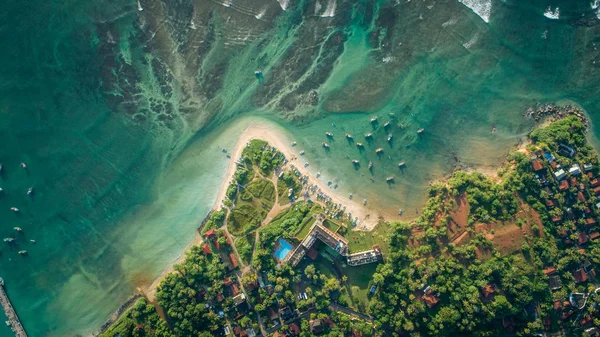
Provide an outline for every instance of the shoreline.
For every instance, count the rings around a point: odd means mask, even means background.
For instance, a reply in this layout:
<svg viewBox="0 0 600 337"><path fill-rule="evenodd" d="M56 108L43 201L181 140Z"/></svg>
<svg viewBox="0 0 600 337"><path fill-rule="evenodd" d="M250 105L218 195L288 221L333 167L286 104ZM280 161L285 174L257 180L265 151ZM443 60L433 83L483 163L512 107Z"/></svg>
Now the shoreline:
<svg viewBox="0 0 600 337"><path fill-rule="evenodd" d="M227 152L231 158L211 211L220 209L226 197L226 192L235 173L237 167L236 162L241 156L244 149L249 141L256 139L264 140L284 155L288 161L286 165L289 169L292 164L301 174L309 177L308 185L303 185L303 189L309 185L316 184L318 188L329 196L332 203L346 205L346 213L351 212L353 217L358 217L357 225L352 229L360 231L372 231L380 220L395 221L412 221L419 215L411 216L395 217L391 214L368 204L364 206L356 201L341 197L339 192L328 186L326 182L318 178L302 165L298 163L298 158L289 140L278 131L273 124L251 122L240 135L233 149ZM203 239L198 229L189 244L184 249L178 257L168 264L161 274L149 285L137 287L137 292L146 297L149 302L155 302L155 298L157 287L168 274L174 271L174 265L183 262L186 253L192 246L201 244Z"/></svg>

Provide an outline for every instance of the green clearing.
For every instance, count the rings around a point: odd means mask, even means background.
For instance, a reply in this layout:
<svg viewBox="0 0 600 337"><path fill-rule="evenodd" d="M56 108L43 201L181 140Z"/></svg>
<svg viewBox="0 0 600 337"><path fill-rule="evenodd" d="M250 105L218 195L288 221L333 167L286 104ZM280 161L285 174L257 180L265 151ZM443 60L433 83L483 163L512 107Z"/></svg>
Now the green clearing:
<svg viewBox="0 0 600 337"><path fill-rule="evenodd" d="M250 264L252 259L252 254L255 240L255 236L254 232L238 238L235 244L237 250L239 254L241 259L243 260L246 265Z"/></svg>
<svg viewBox="0 0 600 337"><path fill-rule="evenodd" d="M300 227L298 232L295 234L296 236L299 240L303 240L305 238L309 231L311 227L314 223L317 220L313 217L309 217L305 218Z"/></svg>
<svg viewBox="0 0 600 337"><path fill-rule="evenodd" d="M380 263L373 263L355 267L345 266L342 271L347 278L347 288L352 300L354 309L364 312L368 312L368 306L369 300L368 296L373 275L376 271L377 267Z"/></svg>
<svg viewBox="0 0 600 337"><path fill-rule="evenodd" d="M388 233L392 230L389 224L381 221L372 231L368 232L350 230L346 231L339 231L345 238L349 240L349 246L350 252L355 252L372 249L373 245L379 245L384 256L388 253L389 237Z"/></svg>
<svg viewBox="0 0 600 337"><path fill-rule="evenodd" d="M268 212L260 208L256 208L251 203L246 203L241 205L237 205L231 212L228 219L228 227L231 233L235 235L239 235L243 233L248 233L254 230L259 227L261 222L266 216Z"/></svg>
<svg viewBox="0 0 600 337"><path fill-rule="evenodd" d="M290 172L286 172L277 182L277 190L279 198L279 205L285 205L289 203L288 193L290 188L293 189L294 193L298 193L301 189L301 185L297 177Z"/></svg>
<svg viewBox="0 0 600 337"><path fill-rule="evenodd" d="M236 201L236 205L229 215L228 222L228 227L231 233L235 235L240 235L244 233L249 233L259 227L262 222L274 204L275 196L275 187L271 181L261 178L257 178L246 187L241 190Z"/></svg>
<svg viewBox="0 0 600 337"><path fill-rule="evenodd" d="M329 219L326 219L323 223L324 226L330 230L334 232L337 232L340 227L338 224L333 221Z"/></svg>

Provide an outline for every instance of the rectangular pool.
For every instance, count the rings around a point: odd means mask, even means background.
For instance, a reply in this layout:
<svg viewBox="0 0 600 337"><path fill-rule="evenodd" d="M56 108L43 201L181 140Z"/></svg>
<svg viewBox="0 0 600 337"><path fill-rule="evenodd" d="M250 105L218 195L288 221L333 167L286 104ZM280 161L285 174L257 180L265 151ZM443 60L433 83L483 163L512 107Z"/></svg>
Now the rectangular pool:
<svg viewBox="0 0 600 337"><path fill-rule="evenodd" d="M289 242L284 239L281 238L276 242L274 256L279 261L283 261L291 251L292 251L293 247Z"/></svg>

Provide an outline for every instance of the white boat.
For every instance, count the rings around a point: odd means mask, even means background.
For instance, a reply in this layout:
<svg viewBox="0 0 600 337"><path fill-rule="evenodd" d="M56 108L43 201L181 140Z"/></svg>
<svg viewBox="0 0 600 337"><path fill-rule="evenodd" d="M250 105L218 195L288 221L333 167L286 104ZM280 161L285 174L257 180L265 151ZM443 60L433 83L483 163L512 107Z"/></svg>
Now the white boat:
<svg viewBox="0 0 600 337"><path fill-rule="evenodd" d="M19 209L15 207L11 207L10 210L14 212L19 212Z"/></svg>
<svg viewBox="0 0 600 337"><path fill-rule="evenodd" d="M14 231L15 230L19 232L22 232L22 228L18 227L14 227Z"/></svg>
<svg viewBox="0 0 600 337"><path fill-rule="evenodd" d="M364 199L363 201L363 205L366 205L367 203L367 199Z"/></svg>
<svg viewBox="0 0 600 337"><path fill-rule="evenodd" d="M377 117L375 116L376 117L372 117L370 120L371 123L373 123L377 122Z"/></svg>
<svg viewBox="0 0 600 337"><path fill-rule="evenodd" d="M326 134L325 132L326 136L331 138L332 136L333 138L333 134L330 132L326 132Z"/></svg>
<svg viewBox="0 0 600 337"><path fill-rule="evenodd" d="M291 146L296 146L297 145L297 141L296 143L295 141L291 143Z"/></svg>
<svg viewBox="0 0 600 337"><path fill-rule="evenodd" d="M36 241L32 239L32 240L29 241L32 243L36 243Z"/></svg>
<svg viewBox="0 0 600 337"><path fill-rule="evenodd" d="M398 213L400 215L404 214L403 213L403 211L401 208Z"/></svg>
<svg viewBox="0 0 600 337"><path fill-rule="evenodd" d="M391 133L390 135L388 135L387 141L390 142L392 140L393 136Z"/></svg>
<svg viewBox="0 0 600 337"><path fill-rule="evenodd" d="M305 151L303 150L299 152L300 155L304 155L305 153Z"/></svg>
<svg viewBox="0 0 600 337"><path fill-rule="evenodd" d="M31 195L33 192L33 187L30 187L27 192L27 195Z"/></svg>
<svg viewBox="0 0 600 337"><path fill-rule="evenodd" d="M23 162L20 163L22 164L20 164L23 169L27 169L27 165Z"/></svg>

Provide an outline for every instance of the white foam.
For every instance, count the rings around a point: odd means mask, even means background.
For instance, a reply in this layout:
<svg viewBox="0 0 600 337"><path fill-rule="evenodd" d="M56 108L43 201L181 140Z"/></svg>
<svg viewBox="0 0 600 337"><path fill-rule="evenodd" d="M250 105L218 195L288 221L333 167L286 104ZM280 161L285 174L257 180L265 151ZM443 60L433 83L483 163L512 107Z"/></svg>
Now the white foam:
<svg viewBox="0 0 600 337"><path fill-rule="evenodd" d="M281 9L285 11L288 8L289 4L289 0L277 0L281 8Z"/></svg>
<svg viewBox="0 0 600 337"><path fill-rule="evenodd" d="M255 15L255 18L258 20L262 19L266 13L267 10L265 9L264 8L261 12Z"/></svg>
<svg viewBox="0 0 600 337"><path fill-rule="evenodd" d="M596 11L596 15L599 20L600 18L600 0L596 0L590 4L592 9Z"/></svg>
<svg viewBox="0 0 600 337"><path fill-rule="evenodd" d="M492 7L492 0L457 0L461 3L469 8L483 20L484 22L489 23L490 16Z"/></svg>
<svg viewBox="0 0 600 337"><path fill-rule="evenodd" d="M560 13L559 9L560 8L556 7L553 12L552 9L549 5L546 10L544 14L544 16L550 19L559 19Z"/></svg>
<svg viewBox="0 0 600 337"><path fill-rule="evenodd" d="M473 44L477 42L479 35L480 34L475 34L472 39L467 42L466 41L463 45L464 48L469 49Z"/></svg>
<svg viewBox="0 0 600 337"><path fill-rule="evenodd" d="M329 0L325 11L321 16L322 17L333 17L335 16L336 4L336 0Z"/></svg>

